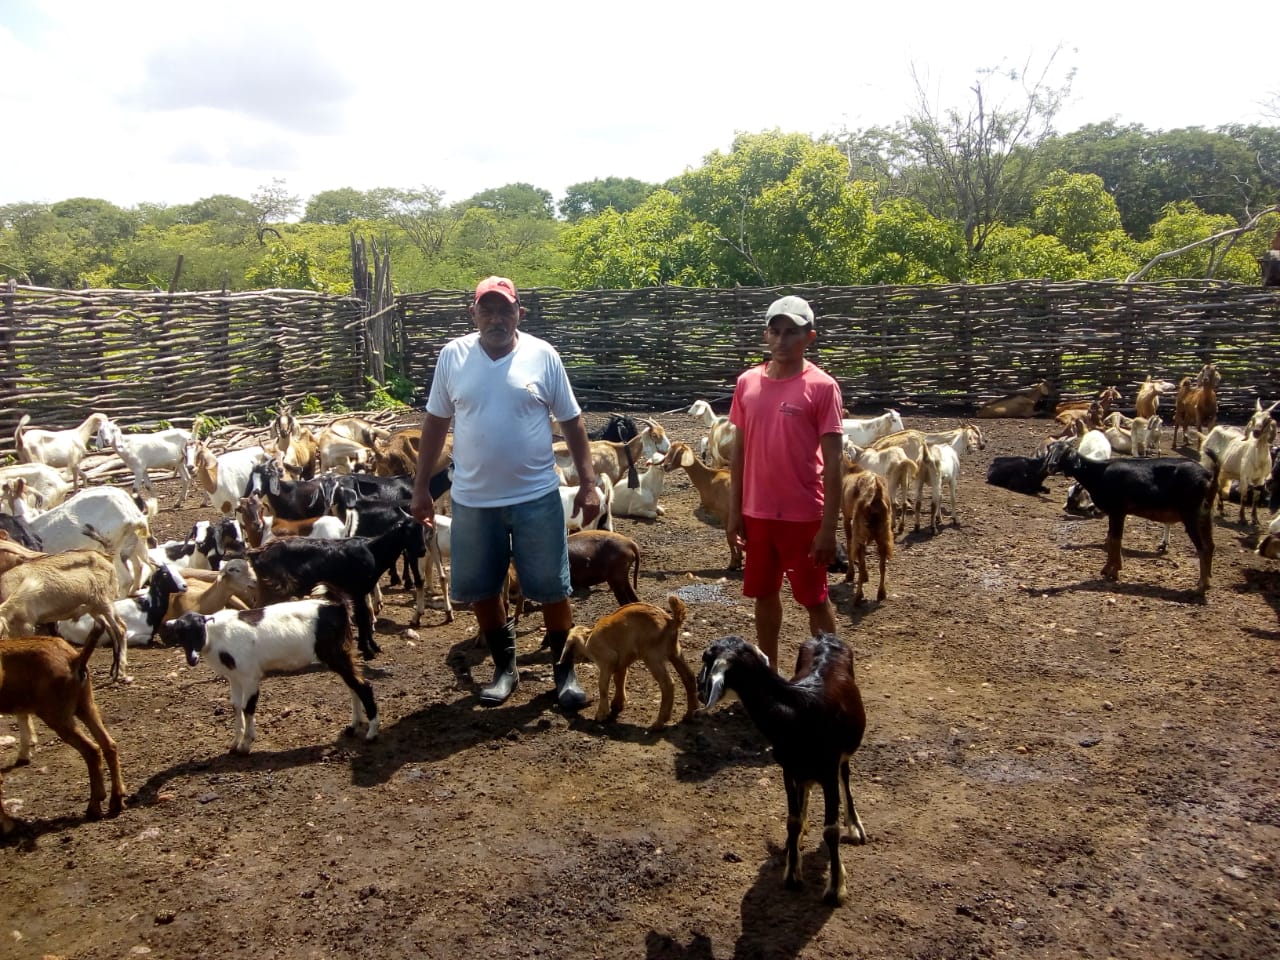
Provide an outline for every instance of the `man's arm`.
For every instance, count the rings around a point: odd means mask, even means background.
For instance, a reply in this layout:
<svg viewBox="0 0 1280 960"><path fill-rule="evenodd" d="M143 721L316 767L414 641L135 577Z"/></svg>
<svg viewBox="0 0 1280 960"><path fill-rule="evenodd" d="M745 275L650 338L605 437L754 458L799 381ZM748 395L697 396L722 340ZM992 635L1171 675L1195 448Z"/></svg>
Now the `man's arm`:
<svg viewBox="0 0 1280 960"><path fill-rule="evenodd" d="M574 462L575 468L579 481L579 490L574 502L574 513L582 512L582 525L587 526L600 514L602 507L597 486L590 443L582 416L580 414L570 420L560 422L561 430Z"/></svg>
<svg viewBox="0 0 1280 960"><path fill-rule="evenodd" d="M745 462L745 439L743 429L738 427L738 436L733 448L730 463L730 491L729 514L724 520L726 539L732 551L745 548L746 543L742 518L743 486L743 474Z"/></svg>
<svg viewBox="0 0 1280 960"><path fill-rule="evenodd" d="M824 504L821 524L810 551L816 564L825 567L834 561L836 554L836 530L839 517L842 491L842 445L843 435L839 433L831 433L820 436L820 446L824 460L823 473Z"/></svg>
<svg viewBox="0 0 1280 960"><path fill-rule="evenodd" d="M413 493L410 506L410 513L423 524L431 524L434 519L434 502L429 491L431 472L444 446L450 423L450 419L439 417L430 413L425 413L422 422L418 459Z"/></svg>

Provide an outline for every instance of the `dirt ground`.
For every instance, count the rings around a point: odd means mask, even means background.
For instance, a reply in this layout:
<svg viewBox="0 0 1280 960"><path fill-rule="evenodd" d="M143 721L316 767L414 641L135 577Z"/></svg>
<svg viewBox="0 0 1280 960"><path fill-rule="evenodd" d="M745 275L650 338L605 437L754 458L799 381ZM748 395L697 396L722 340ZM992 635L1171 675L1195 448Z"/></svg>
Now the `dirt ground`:
<svg viewBox="0 0 1280 960"><path fill-rule="evenodd" d="M105 652L93 660L99 705L123 757L128 809L117 819L83 822L87 785L81 758L44 729L32 766L12 769L14 725L0 720L8 806L25 823L0 846L0 958L123 958L559 957L644 958L1280 957L1280 624L1280 571L1250 552L1256 533L1219 520L1212 588L1204 604L1191 595L1198 564L1185 534L1175 529L1168 555L1156 554L1157 525L1130 520L1122 583L1100 581L1104 523L1063 514L1064 479L1052 478L1053 496L1025 497L983 483L992 456L1032 453L1046 421L985 421L986 449L964 457L959 526L899 537L889 569L889 599L854 609L841 575L831 577L842 635L853 645L870 724L854 763L854 795L870 838L866 847L843 846L851 896L837 909L820 903L826 856L816 822L805 840L803 892L782 889L785 801L779 768L739 704L649 734L658 688L642 669L631 672L628 705L616 724L594 723L595 669L579 668L592 702L580 718L562 714L550 699L551 673L537 614L520 623L520 690L504 707L481 709L475 693L491 667L465 644L474 624L468 613L445 627L437 610L409 635L410 595L392 592L378 627L383 652L367 669L385 720L372 744L341 736L351 702L339 678L319 672L264 681L252 755L232 756L228 688L203 662L190 670L174 648L132 650L133 685L109 685ZM691 586L683 654L695 666L710 639L754 629L720 530L692 517L697 495L682 472L669 475L660 521L618 520L644 551L639 594L652 603ZM163 509L154 527L162 538L181 534L202 511ZM793 658L805 620L787 597L782 657ZM611 610L612 595L599 589L577 605L580 623ZM700 432L687 416L661 418L673 438L695 440ZM909 419L909 426L951 426L955 419Z"/></svg>

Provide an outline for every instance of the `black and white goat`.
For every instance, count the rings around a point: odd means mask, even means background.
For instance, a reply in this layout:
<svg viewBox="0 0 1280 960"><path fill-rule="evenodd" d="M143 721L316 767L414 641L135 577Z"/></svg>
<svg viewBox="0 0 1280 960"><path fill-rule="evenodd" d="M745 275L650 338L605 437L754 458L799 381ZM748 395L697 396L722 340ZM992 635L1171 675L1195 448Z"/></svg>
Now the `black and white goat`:
<svg viewBox="0 0 1280 960"><path fill-rule="evenodd" d="M136 647L151 645L164 619L173 595L187 592L187 584L175 568L168 564L162 564L153 572L146 591L117 601L113 605L117 615L124 625L126 645ZM58 620L54 627L56 634L77 646L83 646L91 633L100 628L92 615L86 613L78 618Z"/></svg>
<svg viewBox="0 0 1280 960"><path fill-rule="evenodd" d="M355 734L364 728L364 740L375 739L381 722L371 685L364 679L353 655L351 623L347 604L314 599L280 603L248 611L223 611L209 616L188 612L166 626L170 639L182 647L189 665L195 668L203 652L214 670L229 681L234 715L232 752L248 754L256 737L255 717L261 680L266 673L302 671L318 661L339 675L351 690L353 722L346 732Z"/></svg>
<svg viewBox="0 0 1280 960"><path fill-rule="evenodd" d="M698 681L698 696L710 709L730 690L739 697L756 726L772 744L774 756L782 768L788 808L784 884L789 890L802 887L799 840L806 826L808 795L814 782L823 788L825 812L823 836L830 855L830 873L823 900L832 905L842 903L846 895L846 875L839 855L841 790L845 805L844 825L852 843L866 843L866 832L854 806L849 788L850 758L861 743L866 724L865 711L853 668L851 649L832 633L806 639L801 646L794 676L789 682L776 674L762 650L734 635L715 640L705 649Z"/></svg>
<svg viewBox="0 0 1280 960"><path fill-rule="evenodd" d="M265 600L304 596L322 583L353 598L359 648L365 659L371 659L380 649L373 637L371 597L381 578L401 554L408 550L416 557L425 552L425 528L402 510L396 524L376 538L353 537L345 540L316 540L298 537L270 541L260 549L247 553Z"/></svg>

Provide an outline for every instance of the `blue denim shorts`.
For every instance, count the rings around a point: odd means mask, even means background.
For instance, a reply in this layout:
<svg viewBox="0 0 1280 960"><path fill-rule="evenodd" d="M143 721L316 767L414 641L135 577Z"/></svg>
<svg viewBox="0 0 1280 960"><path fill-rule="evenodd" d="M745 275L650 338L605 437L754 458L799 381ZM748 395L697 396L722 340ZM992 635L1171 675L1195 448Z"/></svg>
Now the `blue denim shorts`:
<svg viewBox="0 0 1280 960"><path fill-rule="evenodd" d="M552 491L531 501L500 507L471 508L455 502L452 506L450 596L455 603L470 603L501 595L509 562L514 561L524 597L541 604L554 603L567 598L571 592L565 521L559 490Z"/></svg>

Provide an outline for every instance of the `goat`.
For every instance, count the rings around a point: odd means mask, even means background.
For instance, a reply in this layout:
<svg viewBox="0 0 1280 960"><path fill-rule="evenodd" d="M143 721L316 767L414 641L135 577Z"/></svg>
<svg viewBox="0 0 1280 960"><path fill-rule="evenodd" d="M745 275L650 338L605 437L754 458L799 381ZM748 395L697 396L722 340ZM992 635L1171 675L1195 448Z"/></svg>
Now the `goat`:
<svg viewBox="0 0 1280 960"><path fill-rule="evenodd" d="M1054 418L1055 422L1073 431L1077 423L1084 423L1087 428L1101 428L1105 419L1103 406L1097 401L1091 401L1087 407L1081 408L1069 408L1057 413Z"/></svg>
<svg viewBox="0 0 1280 960"><path fill-rule="evenodd" d="M840 823L841 791L845 807L844 825L853 843L866 844L867 834L852 800L850 788L850 759L862 741L866 723L865 710L855 677L852 650L832 633L806 639L800 647L795 674L789 682L778 676L761 650L736 635L714 640L705 650L697 681L699 697L709 710L730 690L739 697L752 721L773 746L774 757L782 769L787 802L787 831L784 886L793 890L802 888L799 840L807 825L808 795L814 782L822 787L825 807L823 837L829 852L830 874L822 897L832 906L842 903L847 895L846 876L840 855L841 828Z"/></svg>
<svg viewBox="0 0 1280 960"><path fill-rule="evenodd" d="M248 754L256 737L255 717L261 680L268 672L300 671L319 661L339 675L351 690L352 722L346 733L357 733L363 726L367 742L376 738L381 722L371 685L364 679L353 655L351 621L347 603L313 599L279 603L248 611L226 611L208 616L187 612L170 625L170 636L184 650L189 667L195 668L203 652L214 671L229 680L234 713L232 753Z"/></svg>
<svg viewBox="0 0 1280 960"><path fill-rule="evenodd" d="M124 625L126 646L148 646L152 644L168 610L171 598L176 594L187 592L187 583L174 567L163 563L153 574L145 592L115 601L114 611ZM56 634L75 645L83 645L97 626L95 618L89 613L76 618L59 620L54 627Z"/></svg>
<svg viewBox="0 0 1280 960"><path fill-rule="evenodd" d="M1179 457L1096 461L1089 460L1074 450L1066 450L1056 464L1064 475L1081 483L1098 509L1108 516L1108 531L1105 542L1107 559L1100 574L1105 579L1118 581L1122 565L1122 541L1125 518L1130 514L1165 524L1181 521L1199 556L1200 570L1195 592L1202 594L1208 590L1214 548L1212 516L1213 499L1216 494L1220 465L1213 450L1207 452L1214 466L1209 469L1194 461Z"/></svg>
<svg viewBox="0 0 1280 960"><path fill-rule="evenodd" d="M332 486L321 480L307 480L293 481L283 478L284 469L278 460L268 459L252 467L249 480L241 496L257 494L269 503L273 516L289 520L300 520L326 513L331 503Z"/></svg>
<svg viewBox="0 0 1280 960"><path fill-rule="evenodd" d="M575 591L605 582L609 585L619 606L640 602L637 592L640 551L638 544L632 539L612 531L590 530L572 533L567 537L571 584Z"/></svg>
<svg viewBox="0 0 1280 960"><path fill-rule="evenodd" d="M908 493L916 484L919 465L903 447L894 446L883 449L862 449L845 439L844 444L844 463L846 471L854 465L880 476L885 480L894 515L894 532L899 531L903 525L909 497Z"/></svg>
<svg viewBox="0 0 1280 960"><path fill-rule="evenodd" d="M233 518L225 517L215 521L198 521L185 539L169 541L149 547L148 554L149 562L155 565L167 563L183 568L192 569L217 570L225 559L244 555L246 544L240 523Z"/></svg>
<svg viewBox="0 0 1280 960"><path fill-rule="evenodd" d="M64 468L70 471L73 489L88 481L79 466L88 444L96 435L101 426L110 421L106 414L94 411L78 427L56 431L26 427L30 420L30 414L23 414L15 428L14 439L19 463L41 463L51 467Z"/></svg>
<svg viewBox="0 0 1280 960"><path fill-rule="evenodd" d="M317 439L311 430L300 423L292 414L291 406L282 404L281 409L271 424L270 438L264 446L279 457L282 470L286 470L293 479L309 480L314 476L318 455Z"/></svg>
<svg viewBox="0 0 1280 960"><path fill-rule="evenodd" d="M599 700L595 720L601 722L617 718L626 705L625 685L629 666L642 659L661 689L661 701L657 717L648 730L652 733L662 729L670 719L674 703L674 687L665 668L669 662L683 681L686 694L685 721L690 720L698 706L693 672L682 657L679 639L680 627L686 617L686 606L675 594L667 597L670 613L647 603L630 603L598 619L593 627L575 626L570 631L560 660L561 664L590 660L596 665L599 675ZM615 695L609 701L609 688L612 679Z"/></svg>
<svg viewBox="0 0 1280 960"><path fill-rule="evenodd" d="M174 428L143 434L125 434L115 422L107 420L98 430L99 447L113 448L119 458L130 470L133 476L134 492L150 494L153 489L149 474L150 469L172 470L181 483L180 491L174 504L175 509L185 502L191 483L196 451L195 440L192 431Z"/></svg>
<svg viewBox="0 0 1280 960"><path fill-rule="evenodd" d="M391 435L390 431L365 418L357 416L345 416L330 422L322 431L321 437L339 438L349 440L371 450L377 443L387 441Z"/></svg>
<svg viewBox="0 0 1280 960"><path fill-rule="evenodd" d="M1223 513L1229 481L1239 480L1240 496L1239 524L1244 524L1246 506L1252 501L1252 525L1258 526L1257 509L1264 485L1270 480L1273 465L1269 446L1276 436L1276 424L1271 414L1279 402L1264 409L1258 399L1255 411L1248 422L1242 435L1232 427L1216 426L1205 436L1201 445L1202 457L1211 450L1219 464L1217 498L1219 515Z"/></svg>
<svg viewBox="0 0 1280 960"><path fill-rule="evenodd" d="M365 467L370 464L373 452L372 448L350 438L333 434L326 428L320 435L317 442L318 470L322 473L334 472L340 474L349 474L358 468Z"/></svg>
<svg viewBox="0 0 1280 960"><path fill-rule="evenodd" d="M966 423L959 429L936 434L925 434L925 440L916 481L915 514L915 530L920 528L920 512L923 500L923 487L926 482L931 483L931 505L930 520L932 532L936 533L940 523L942 485L946 484L950 493L953 523L958 526L958 519L956 499L960 462L958 457L972 449L983 449L985 443L976 425ZM939 437L943 442L936 442L930 437Z"/></svg>
<svg viewBox="0 0 1280 960"><path fill-rule="evenodd" d="M374 538L354 537L344 540L316 540L297 538L271 541L256 551L249 551L248 556L267 600L304 595L321 584L328 585L353 598L360 651L365 659L371 659L381 650L373 637L373 624L370 606L371 596L381 578L401 554L412 548L417 556L424 550L424 527L402 510L402 515L393 527ZM419 613L423 601L419 596Z"/></svg>
<svg viewBox="0 0 1280 960"><path fill-rule="evenodd" d="M1029 388L1015 392L982 405L974 415L979 418L1029 418L1034 416L1038 407L1044 398L1048 396L1050 389L1048 383L1043 380Z"/></svg>
<svg viewBox="0 0 1280 960"><path fill-rule="evenodd" d="M1180 381L1175 399L1173 447L1178 448L1178 430L1182 430L1184 444L1188 439L1188 428L1194 424L1197 433L1202 434L1214 427L1217 416L1217 398L1216 389L1220 384L1222 376L1213 362L1203 366L1197 378L1185 377Z"/></svg>
<svg viewBox="0 0 1280 960"><path fill-rule="evenodd" d="M259 605L259 594L256 576L247 559L238 558L227 561L211 579L203 579L213 572L188 570L183 577L187 589L171 595L157 632L163 638L167 638L165 624L188 612L210 614L226 609L245 610Z"/></svg>
<svg viewBox="0 0 1280 960"><path fill-rule="evenodd" d="M42 463L21 463L0 467L0 484L9 485L21 484L21 496L29 507L39 511L47 510L63 502L74 489L73 484L69 483L57 469ZM11 508L10 513L17 512Z"/></svg>
<svg viewBox="0 0 1280 960"><path fill-rule="evenodd" d="M1056 467L1058 460L1069 447L1069 441L1059 440L1050 444L1046 450L1036 457L1012 456L996 456L989 466L985 483L1032 496L1050 492L1045 483L1046 478Z"/></svg>
<svg viewBox="0 0 1280 960"><path fill-rule="evenodd" d="M683 468L699 494L701 509L721 524L727 521L730 505L730 471L726 469L713 469L701 463L685 443L674 442L660 466L666 472L679 468ZM742 550L731 543L729 571L740 569L742 564Z"/></svg>
<svg viewBox="0 0 1280 960"><path fill-rule="evenodd" d="M622 483L612 487L611 509L613 516L622 516L652 519L665 515L665 509L658 501L663 492L665 473L659 466L652 465L639 473L639 485L634 488Z"/></svg>
<svg viewBox="0 0 1280 960"><path fill-rule="evenodd" d="M384 442L375 444L370 463L374 475L390 477L397 476L416 477L421 431L420 426L396 431ZM433 477L447 469L452 459L453 437L450 432L446 437L440 454L432 470Z"/></svg>
<svg viewBox="0 0 1280 960"><path fill-rule="evenodd" d="M884 414L871 418L841 418L843 436L850 442L859 447L867 447L879 438L904 429L904 424L898 411L888 408Z"/></svg>
<svg viewBox="0 0 1280 960"><path fill-rule="evenodd" d="M256 445L226 452L216 457L203 442L197 441L195 445L193 474L195 483L201 493L202 506L211 506L224 515L233 513L240 498L245 495L253 468L265 460L266 454L264 447Z"/></svg>
<svg viewBox="0 0 1280 960"><path fill-rule="evenodd" d="M109 559L96 550L76 549L30 559L0 575L0 638L29 634L40 624L91 614L99 627L111 636L114 653L110 677L128 682L125 638L126 628L113 607L118 591L118 581L114 567Z"/></svg>
<svg viewBox="0 0 1280 960"><path fill-rule="evenodd" d="M628 476L628 485L638 485L636 465L644 461L659 462L672 446L663 428L653 419L643 419L640 432L625 444L602 440L589 441L594 472L598 476L608 476L612 484L617 485L624 475ZM572 485L578 482L576 467L566 442L558 442L553 445L556 463L562 472L565 484Z"/></svg>
<svg viewBox="0 0 1280 960"><path fill-rule="evenodd" d="M704 458L713 469L725 468L729 466L738 437L737 428L726 415L716 415L707 401L697 399L687 411L688 415L695 417L709 430L705 439Z"/></svg>
<svg viewBox="0 0 1280 960"><path fill-rule="evenodd" d="M1166 380L1153 380L1149 374L1139 387L1135 401L1136 416L1150 419L1157 414L1161 397L1166 393L1176 390L1176 385Z"/></svg>
<svg viewBox="0 0 1280 960"><path fill-rule="evenodd" d="M606 474L599 474L597 478L597 487L601 504L600 511L590 524L584 525L582 521L583 513L574 513L574 505L581 486L559 486L559 492L567 530L569 532L586 529L613 530L613 517L612 508L614 487Z"/></svg>
<svg viewBox="0 0 1280 960"><path fill-rule="evenodd" d="M44 548L41 538L31 529L28 519L31 515L24 499L25 480L5 482L1 488L0 499L11 511L7 513L0 513L0 528L13 540L31 549L43 552Z"/></svg>
<svg viewBox="0 0 1280 960"><path fill-rule="evenodd" d="M1260 539L1254 551L1259 555L1269 559L1275 559L1280 558L1280 515L1276 515L1269 523L1267 534Z"/></svg>
<svg viewBox="0 0 1280 960"><path fill-rule="evenodd" d="M35 738L30 716L35 715L84 758L90 783L90 796L85 818L91 820L101 819L103 801L108 798L101 771L104 755L111 780L108 816L116 816L124 810L124 788L117 747L105 728L95 702L87 665L96 645L96 636L78 651L59 638L31 636L0 640L0 713L17 716L20 738L19 764L28 763ZM0 833L9 834L16 824L5 812L0 795ZM89 730L92 741L77 728L77 719ZM1 794L4 775L0 773Z"/></svg>
<svg viewBox="0 0 1280 960"><path fill-rule="evenodd" d="M1120 392L1115 386L1107 386L1097 394L1096 398L1073 401L1063 401L1055 406L1055 419L1064 412L1073 411L1089 411L1096 403L1099 413L1104 417L1111 412L1111 408L1123 398Z"/></svg>
<svg viewBox="0 0 1280 960"><path fill-rule="evenodd" d="M855 565L857 569L854 598L855 606L863 601L863 586L868 580L866 565L866 547L869 542L875 542L879 559L879 583L876 600L884 600L887 595L885 581L886 564L893 554L893 508L888 486L884 478L855 464L846 466L846 472L842 480L841 510L844 518L844 530L849 560L845 582L855 582Z"/></svg>
<svg viewBox="0 0 1280 960"><path fill-rule="evenodd" d="M79 491L73 497L29 521L31 529L40 539L49 553L85 548L101 549L113 559L119 583L114 599L138 592L148 570L147 545L150 534L147 516L126 492L116 487L94 487Z"/></svg>
<svg viewBox="0 0 1280 960"><path fill-rule="evenodd" d="M421 528L421 536L407 538L402 554L405 570L404 585L415 592L415 612L410 621L411 626L419 626L425 606L425 582L424 569L439 573L442 583L447 583L443 568L443 558L436 539L434 526ZM385 502L364 500L346 514L347 530L350 536L368 539L376 538L398 526L406 515L407 500L400 502ZM452 605L446 588L444 595L445 622L452 622L454 615ZM376 583L371 595L375 611L381 607L381 592ZM393 561L390 570L393 585L399 582Z"/></svg>

